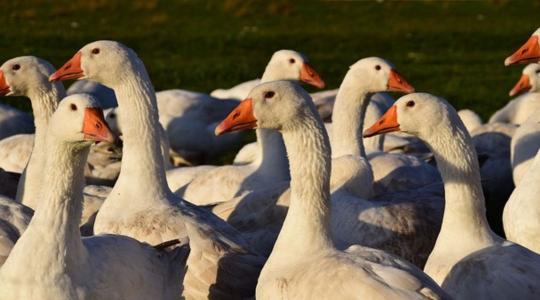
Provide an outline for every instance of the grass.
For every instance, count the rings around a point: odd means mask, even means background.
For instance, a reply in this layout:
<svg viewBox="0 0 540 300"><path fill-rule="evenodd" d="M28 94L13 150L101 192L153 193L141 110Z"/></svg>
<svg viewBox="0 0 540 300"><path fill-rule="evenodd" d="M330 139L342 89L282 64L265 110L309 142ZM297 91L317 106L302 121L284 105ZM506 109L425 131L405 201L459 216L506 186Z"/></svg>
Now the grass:
<svg viewBox="0 0 540 300"><path fill-rule="evenodd" d="M388 58L419 91L425 91L445 97L458 108L470 108L480 113L484 119L509 100L507 93L519 77L521 67L503 67L503 60L524 41L539 26L540 1L383 1L274 1L270 2L233 0L204 2L196 1L111 1L99 0L77 1L59 1L30 0L26 1L1 1L0 9L3 13L0 23L0 60L4 61L15 56L34 55L44 58L59 66L85 44L98 39L116 39L135 49L144 60L157 90L176 88L205 91L226 87L260 76L269 57L275 50L286 48L298 50L307 54L330 88L338 87L348 66L360 58L374 55ZM29 102L3 98L2 100L28 110Z"/></svg>

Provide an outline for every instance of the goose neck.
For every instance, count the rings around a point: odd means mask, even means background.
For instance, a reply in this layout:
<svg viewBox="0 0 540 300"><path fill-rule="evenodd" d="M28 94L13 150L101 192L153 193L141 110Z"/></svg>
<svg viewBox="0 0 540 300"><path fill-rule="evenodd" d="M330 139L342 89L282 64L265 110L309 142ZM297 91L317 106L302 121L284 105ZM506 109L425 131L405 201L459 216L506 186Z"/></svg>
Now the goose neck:
<svg viewBox="0 0 540 300"><path fill-rule="evenodd" d="M358 80L346 75L336 97L333 113L333 129L332 141L333 157L338 157L346 155L351 155L360 156L366 159L366 155L362 136L364 119L370 99L371 93L365 88L358 84Z"/></svg>
<svg viewBox="0 0 540 300"><path fill-rule="evenodd" d="M31 102L34 118L35 129L34 144L28 163L18 184L16 200L30 207L36 209L37 201L42 197L39 193L39 186L42 176L42 171L45 159L46 135L49 120L56 109L60 100L66 95L63 85L58 82L54 83L46 83L32 90L27 94Z"/></svg>
<svg viewBox="0 0 540 300"><path fill-rule="evenodd" d="M52 83L48 83L30 91L28 97L30 98L36 131L35 135L36 143L44 143L48 124L50 118L56 109L60 100L67 95L61 82L54 82Z"/></svg>
<svg viewBox="0 0 540 300"><path fill-rule="evenodd" d="M49 247L49 251L58 262L67 264L79 262L86 254L81 238L79 227L82 211L84 179L84 168L89 151L89 146L81 143L75 144L57 140L49 134L47 142L47 160L45 164L45 169L48 173L43 179L41 191L41 200L26 232L39 236L41 243L40 247Z"/></svg>
<svg viewBox="0 0 540 300"><path fill-rule="evenodd" d="M172 193L167 187L160 146L159 133L160 127L155 92L145 69L141 62L123 75L121 83L113 87L118 100L121 126L123 133L123 153L121 171L115 188L119 187L131 190L130 194L138 195L138 199L144 200L147 204L152 199L163 199Z"/></svg>
<svg viewBox="0 0 540 300"><path fill-rule="evenodd" d="M444 183L445 195L445 207L442 225L436 247L445 242L454 243L459 240L467 242L472 245L490 245L496 238L489 227L486 217L485 204L480 178L479 166L476 153L470 136L461 122L457 119L454 124L440 130L427 143L433 152Z"/></svg>
<svg viewBox="0 0 540 300"><path fill-rule="evenodd" d="M329 139L320 118L314 110L312 113L300 118L282 132L290 161L291 173L291 195L290 206L285 220L272 254L281 255L302 255L309 251L316 251L330 247L332 243L329 231L330 209L330 201L329 184L331 164Z"/></svg>

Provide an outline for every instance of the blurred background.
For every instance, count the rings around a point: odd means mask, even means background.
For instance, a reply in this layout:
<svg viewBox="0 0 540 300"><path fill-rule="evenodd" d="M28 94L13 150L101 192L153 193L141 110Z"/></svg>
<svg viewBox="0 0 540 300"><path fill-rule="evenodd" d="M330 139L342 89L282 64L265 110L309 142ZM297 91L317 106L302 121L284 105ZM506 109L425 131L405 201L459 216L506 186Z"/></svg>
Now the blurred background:
<svg viewBox="0 0 540 300"><path fill-rule="evenodd" d="M248 1L236 0L214 1L165 1L151 0L111 1L105 0L63 1L28 0L24 1L0 1L0 8L3 16L0 20L0 61L22 55L35 55L48 60L58 67L86 43L101 39L111 39L120 41L135 49L145 62L157 90L177 88L206 92L222 87L228 87L260 76L272 53L279 49L293 49L306 53L330 89L338 87L349 65L363 57L376 55L389 59L419 91L427 91L445 97L458 108L470 108L478 112L484 119L509 100L508 93L520 76L522 66L503 67L503 59L524 42L539 25L540 1ZM5 97L0 100L29 111L29 102Z"/></svg>

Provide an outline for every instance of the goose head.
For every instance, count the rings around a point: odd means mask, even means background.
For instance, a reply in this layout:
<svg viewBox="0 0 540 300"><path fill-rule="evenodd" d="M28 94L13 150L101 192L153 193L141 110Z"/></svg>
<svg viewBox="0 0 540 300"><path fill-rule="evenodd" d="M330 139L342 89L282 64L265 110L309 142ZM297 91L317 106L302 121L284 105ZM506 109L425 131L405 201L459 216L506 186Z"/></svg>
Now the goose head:
<svg viewBox="0 0 540 300"><path fill-rule="evenodd" d="M538 62L540 58L540 28L538 28L522 46L510 56L505 59L505 64L506 66L519 63Z"/></svg>
<svg viewBox="0 0 540 300"><path fill-rule="evenodd" d="M399 98L391 108L373 125L363 132L364 137L369 137L384 133L399 131L414 135L423 140L428 142L440 132L444 131L448 128L454 128L455 124L463 124L454 108L445 100L439 97L426 93L412 93Z"/></svg>
<svg viewBox="0 0 540 300"><path fill-rule="evenodd" d="M392 91L408 93L414 92L414 88L396 71L394 66L390 62L378 57L369 57L361 59L351 66L350 67L346 75L347 79L351 79L358 85L362 85L368 92L372 93L388 91Z"/></svg>
<svg viewBox="0 0 540 300"><path fill-rule="evenodd" d="M313 115L317 115L313 102L306 99L311 99L308 93L297 84L291 81L274 81L261 84L256 87L249 93L248 97L239 104L215 129L215 134L218 135L228 132L254 128L272 129L282 131L294 125L299 120L299 116L307 115L309 110Z"/></svg>
<svg viewBox="0 0 540 300"><path fill-rule="evenodd" d="M116 41L111 41L103 40L90 43L81 48L76 54L54 73L49 78L50 81L66 80L71 79L86 79L98 82L110 87L114 86L122 81L125 76L126 69L136 69L135 63L140 62L140 60L134 58L138 57L133 50Z"/></svg>
<svg viewBox="0 0 540 300"><path fill-rule="evenodd" d="M306 56L293 50L279 50L274 53L269 62L265 70L265 76L267 80L297 80L314 86L318 88L324 88L325 84L319 75L310 64Z"/></svg>
<svg viewBox="0 0 540 300"><path fill-rule="evenodd" d="M114 142L114 136L108 126L104 118L102 110L97 99L87 94L75 94L67 97L62 100L54 114L53 114L49 123L48 136L54 136L63 141L77 144L83 146L88 146L95 142L106 141L111 143Z"/></svg>
<svg viewBox="0 0 540 300"><path fill-rule="evenodd" d="M536 63L531 63L524 68L522 72L522 76L517 83L510 92L509 95L512 97L521 93L529 91L534 92L538 91L540 83L539 84L540 78L540 64Z"/></svg>
<svg viewBox="0 0 540 300"><path fill-rule="evenodd" d="M48 78L56 69L48 62L39 58L31 56L23 56L10 59L0 66L0 95L28 96L35 89L42 89L52 88L52 85L61 85L61 83L49 83Z"/></svg>

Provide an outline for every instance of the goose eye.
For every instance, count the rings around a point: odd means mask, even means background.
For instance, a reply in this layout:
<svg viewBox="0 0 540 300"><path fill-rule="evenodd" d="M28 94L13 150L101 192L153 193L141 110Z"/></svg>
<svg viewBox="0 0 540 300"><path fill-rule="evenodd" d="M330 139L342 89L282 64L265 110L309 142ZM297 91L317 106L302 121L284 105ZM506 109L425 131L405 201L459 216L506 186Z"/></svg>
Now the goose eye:
<svg viewBox="0 0 540 300"><path fill-rule="evenodd" d="M77 106L75 104L71 104L70 107L70 108L72 111L76 111L77 110Z"/></svg>
<svg viewBox="0 0 540 300"><path fill-rule="evenodd" d="M538 70L535 71L536 74L540 74L540 69Z"/></svg>
<svg viewBox="0 0 540 300"><path fill-rule="evenodd" d="M380 65L376 65L375 67L375 71L376 69L377 71L381 69L381 66Z"/></svg>
<svg viewBox="0 0 540 300"><path fill-rule="evenodd" d="M16 70L15 71L20 69L20 65L18 64L16 64L12 66L12 70Z"/></svg>
<svg viewBox="0 0 540 300"><path fill-rule="evenodd" d="M100 49L99 48L95 48L91 50L92 54L99 54L100 53Z"/></svg>
<svg viewBox="0 0 540 300"><path fill-rule="evenodd" d="M115 113L111 113L110 115L109 113L109 117L112 119L115 119L116 118L116 114Z"/></svg>
<svg viewBox="0 0 540 300"><path fill-rule="evenodd" d="M265 99L269 99L273 97L276 94L272 91L268 91L264 93L264 97Z"/></svg>
<svg viewBox="0 0 540 300"><path fill-rule="evenodd" d="M290 58L289 61L290 64L294 64L295 63L295 59L294 58Z"/></svg>
<svg viewBox="0 0 540 300"><path fill-rule="evenodd" d="M412 100L411 100L407 102L406 105L408 107L414 107L415 106L415 102Z"/></svg>

